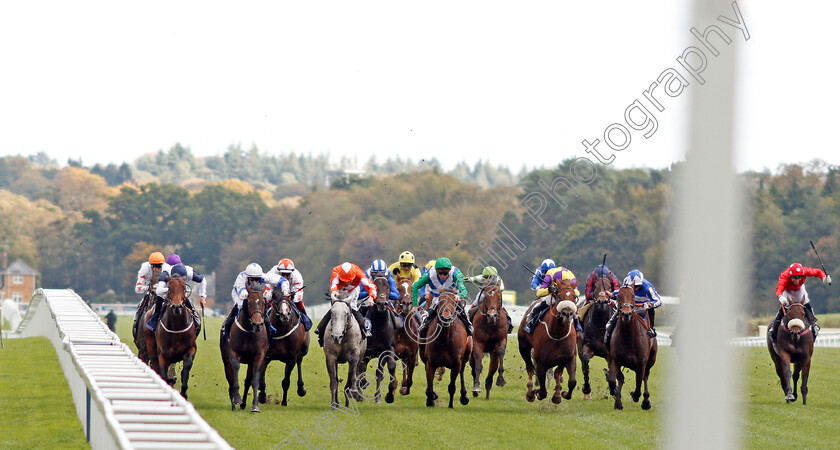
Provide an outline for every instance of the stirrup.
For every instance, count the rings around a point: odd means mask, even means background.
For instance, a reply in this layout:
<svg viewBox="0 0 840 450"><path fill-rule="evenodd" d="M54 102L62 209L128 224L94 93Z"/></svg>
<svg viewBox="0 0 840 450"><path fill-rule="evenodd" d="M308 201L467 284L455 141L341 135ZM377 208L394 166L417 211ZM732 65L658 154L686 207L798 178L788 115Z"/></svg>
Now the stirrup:
<svg viewBox="0 0 840 450"><path fill-rule="evenodd" d="M656 331L654 328L650 328L647 332L650 337L656 337L657 335Z"/></svg>

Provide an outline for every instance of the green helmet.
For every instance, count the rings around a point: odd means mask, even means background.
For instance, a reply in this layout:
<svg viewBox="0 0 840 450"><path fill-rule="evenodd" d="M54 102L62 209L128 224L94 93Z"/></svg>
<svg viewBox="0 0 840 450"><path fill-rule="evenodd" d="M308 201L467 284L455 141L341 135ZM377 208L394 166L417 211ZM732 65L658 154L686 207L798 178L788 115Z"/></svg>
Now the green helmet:
<svg viewBox="0 0 840 450"><path fill-rule="evenodd" d="M483 269L482 275L485 277L494 276L498 276L498 272L496 268L493 266L488 266Z"/></svg>
<svg viewBox="0 0 840 450"><path fill-rule="evenodd" d="M451 269L452 265L450 259L445 257L440 257L442 258L437 259L435 263L435 269Z"/></svg>

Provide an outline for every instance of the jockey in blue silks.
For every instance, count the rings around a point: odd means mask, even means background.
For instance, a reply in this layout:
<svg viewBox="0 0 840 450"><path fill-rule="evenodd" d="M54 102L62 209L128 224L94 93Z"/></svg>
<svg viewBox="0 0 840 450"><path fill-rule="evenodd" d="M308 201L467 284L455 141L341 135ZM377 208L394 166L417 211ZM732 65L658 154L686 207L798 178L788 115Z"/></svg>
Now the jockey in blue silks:
<svg viewBox="0 0 840 450"><path fill-rule="evenodd" d="M393 274L389 271L385 261L381 259L376 259L372 264L370 268L365 271L365 275L372 281L380 277L388 279L389 287L388 300L395 301L399 299L399 292ZM403 318L391 310L392 321L395 329L402 328L403 324ZM370 295L364 285L360 285L359 300L367 298ZM369 320L368 313L370 307L365 304L359 308L361 313Z"/></svg>
<svg viewBox="0 0 840 450"><path fill-rule="evenodd" d="M652 283L645 279L643 273L638 270L631 270L625 278L623 282L623 286L630 286L634 289L636 309L646 309L650 328L648 332L651 337L656 337L656 332L654 326L654 309L659 307L662 303L661 298ZM605 339L608 347L611 335L614 329L619 312L617 309L607 324ZM613 298L617 298L618 290L613 293Z"/></svg>
<svg viewBox="0 0 840 450"><path fill-rule="evenodd" d="M555 263L552 259L545 259L535 272L535 274L532 278L530 286L531 290L535 291L539 289L544 277L549 270L557 267Z"/></svg>

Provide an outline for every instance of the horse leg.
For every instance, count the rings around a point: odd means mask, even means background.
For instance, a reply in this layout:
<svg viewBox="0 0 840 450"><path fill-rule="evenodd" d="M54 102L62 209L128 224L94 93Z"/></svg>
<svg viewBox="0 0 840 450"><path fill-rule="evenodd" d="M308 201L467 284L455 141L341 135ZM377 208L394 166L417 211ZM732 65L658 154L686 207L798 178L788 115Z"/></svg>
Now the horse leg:
<svg viewBox="0 0 840 450"><path fill-rule="evenodd" d="M591 399L590 370L589 366L591 357L588 345L584 344L579 352L579 357L581 362L584 381L582 391L585 400Z"/></svg>
<svg viewBox="0 0 840 450"><path fill-rule="evenodd" d="M326 366L328 374L330 380L331 402L331 409L337 409L339 405L338 402L337 391L338 383L337 366L337 362L334 357L326 356Z"/></svg>
<svg viewBox="0 0 840 450"><path fill-rule="evenodd" d="M798 393L797 391L801 368L801 362L796 362L798 363L794 363L794 367L792 375L792 393L795 401L798 397Z"/></svg>
<svg viewBox="0 0 840 450"><path fill-rule="evenodd" d="M396 390L397 386L396 373L396 362L393 357L394 354L392 350L386 357L386 361L389 373L389 377L388 390L385 397L385 402L389 404L394 402L394 394Z"/></svg>
<svg viewBox="0 0 840 450"><path fill-rule="evenodd" d="M617 362L611 359L609 363L609 374L608 374L610 394L614 396L615 400L614 407L616 409L624 409L621 400L621 387L623 383L623 375Z"/></svg>
<svg viewBox="0 0 840 450"><path fill-rule="evenodd" d="M644 370L645 364L641 367L636 370L634 370L635 374L635 378L636 384L635 390L630 393L631 397L634 402L638 402L641 396L641 387L644 376Z"/></svg>
<svg viewBox="0 0 840 450"><path fill-rule="evenodd" d="M249 364L249 368L251 387L253 391L253 395L251 412L260 412L258 397L259 385L259 376L262 371L265 364L264 354L262 358L258 357L252 364Z"/></svg>
<svg viewBox="0 0 840 450"><path fill-rule="evenodd" d="M297 394L300 398L306 395L306 390L304 387L304 382L302 378L301 366L302 364L303 354L298 356L296 362L298 378L297 385L298 387Z"/></svg>
<svg viewBox="0 0 840 450"><path fill-rule="evenodd" d="M167 363L166 357L160 351L158 354L158 367L160 370L160 375L170 386L174 386L175 379L168 376L168 370L169 366Z"/></svg>
<svg viewBox="0 0 840 450"><path fill-rule="evenodd" d="M482 362L483 358L484 348L483 344L476 341L474 344L470 362L472 367L472 373L474 380L474 385L472 391L473 397L477 397L481 390L479 381L483 368Z"/></svg>
<svg viewBox="0 0 840 450"><path fill-rule="evenodd" d="M562 397L561 393L562 387L562 374L563 368L559 365L550 376L554 378L555 384L555 391L551 399L552 403L557 404L561 402Z"/></svg>
<svg viewBox="0 0 840 450"><path fill-rule="evenodd" d="M561 394L566 400L570 400L572 396L573 391L577 384L576 377L576 366L577 362L575 356L572 356L566 366L566 368L569 378L567 384L567 390ZM558 370L561 374L562 374L562 370ZM558 388L560 383L558 382Z"/></svg>
<svg viewBox="0 0 840 450"><path fill-rule="evenodd" d="M251 364L247 364L246 379L245 377L244 386L243 400L240 404L240 408L244 410L247 405L247 399L249 392L252 387L252 380L255 375L254 372L254 363L252 362ZM256 399L258 389L255 388L254 393Z"/></svg>
<svg viewBox="0 0 840 450"><path fill-rule="evenodd" d="M266 389L265 374L267 370L267 364L265 364L260 374L259 383L259 398L258 396L259 403L263 404L267 402L266 392L265 391Z"/></svg>
<svg viewBox="0 0 840 450"><path fill-rule="evenodd" d="M537 380L539 387L537 394L537 399L542 400L547 397L546 384L546 373L548 368L544 366L538 361L536 367L536 372Z"/></svg>
<svg viewBox="0 0 840 450"><path fill-rule="evenodd" d="M380 355L377 362L376 377L376 387L374 399L374 403L381 404L381 385L384 378L384 369L385 365L384 356Z"/></svg>
<svg viewBox="0 0 840 450"><path fill-rule="evenodd" d="M434 391L433 386L434 377L435 373L435 369L430 361L426 361L426 372L427 384L426 395L427 397L426 404L429 408L435 406L435 400L437 399L437 395Z"/></svg>
<svg viewBox="0 0 840 450"><path fill-rule="evenodd" d="M441 381L446 368L442 366L440 368L439 366L436 372L436 379L437 381Z"/></svg>
<svg viewBox="0 0 840 450"><path fill-rule="evenodd" d="M187 397L187 393L188 383L190 371L192 367L195 355L196 349L194 346L184 359L181 374L181 393L185 400Z"/></svg>
<svg viewBox="0 0 840 450"><path fill-rule="evenodd" d="M500 357L498 351L494 351L490 353L490 364L487 377L485 381L486 399L489 399L490 393L493 383L493 379L500 365Z"/></svg>
<svg viewBox="0 0 840 450"><path fill-rule="evenodd" d="M233 352L229 351L226 347L222 347L223 357L223 362L225 373L229 386L229 396L231 403L231 409L234 410L236 406L241 402L241 398L239 394L238 374L240 365Z"/></svg>
<svg viewBox="0 0 840 450"><path fill-rule="evenodd" d="M520 337L519 340L519 348L520 354L526 365L526 370L528 374L528 378L526 394L526 400L529 402L534 402L535 397L533 389L534 366L531 357L531 346L524 338Z"/></svg>
<svg viewBox="0 0 840 450"><path fill-rule="evenodd" d="M465 406L469 403L469 398L467 395L467 390L465 386L464 377L464 372L466 368L466 362L462 361L460 364L460 368L459 372L461 387L460 393L461 395L459 400L461 404Z"/></svg>
<svg viewBox="0 0 840 450"><path fill-rule="evenodd" d="M503 376L504 370L504 359L506 351L506 344L507 342L506 337L497 348L497 352L499 361L499 365L498 376L496 380L496 386L503 387L507 384Z"/></svg>
<svg viewBox="0 0 840 450"><path fill-rule="evenodd" d="M648 388L649 367L648 367L643 378L644 386L644 391L642 405L641 405L643 410L648 410L651 408L650 395Z"/></svg>
<svg viewBox="0 0 840 450"><path fill-rule="evenodd" d="M281 384L283 391L283 395L281 403L282 406L287 406L287 402L288 390L290 385L290 381L291 373L295 366L295 362L285 363L284 372L284 377Z"/></svg>
<svg viewBox="0 0 840 450"><path fill-rule="evenodd" d="M806 405L806 400L808 389L807 384L809 376L810 368L810 355L802 364L802 374L801 391L802 395L803 405Z"/></svg>
<svg viewBox="0 0 840 450"><path fill-rule="evenodd" d="M781 366L781 377L782 387L785 394L785 399L787 403L794 401L795 397L792 391L790 383L791 374L790 365L790 356L786 352L782 352L779 356L780 356Z"/></svg>

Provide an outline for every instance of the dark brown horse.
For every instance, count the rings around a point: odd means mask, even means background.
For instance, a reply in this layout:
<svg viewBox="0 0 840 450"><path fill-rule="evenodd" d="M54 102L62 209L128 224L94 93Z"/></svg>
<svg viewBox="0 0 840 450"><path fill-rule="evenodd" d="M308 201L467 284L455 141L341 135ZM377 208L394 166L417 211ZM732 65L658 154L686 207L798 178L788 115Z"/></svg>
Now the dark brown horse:
<svg viewBox="0 0 840 450"><path fill-rule="evenodd" d="M408 278L398 278L397 285L399 296L396 305L396 311L404 320L404 326L395 332L395 352L404 367L400 391L401 395L408 395L413 382L413 372L417 362L419 335L419 322L415 314L418 308L412 306L412 281Z"/></svg>
<svg viewBox="0 0 840 450"><path fill-rule="evenodd" d="M769 335L767 338L768 348L773 361L784 392L786 403L794 402L797 398L797 385L801 371L802 379L801 389L803 406L805 405L808 390L807 386L814 343L814 336L805 314L805 307L800 303L792 303L789 307L785 308L783 320L777 331L777 343L774 345ZM790 363L794 364L793 379L793 386L791 387L791 372Z"/></svg>
<svg viewBox="0 0 840 450"><path fill-rule="evenodd" d="M264 321L264 315L266 306L262 286L248 286L248 295L235 319L234 324L231 328L229 340L225 340L222 334L220 338L220 349L226 376L229 386L229 394L232 411L239 405L241 409L245 409L249 389L253 389L253 398L251 412L261 412L258 403L258 390L268 347L266 327ZM239 381L238 376L241 363L248 364L248 368L245 381L244 402L239 393Z"/></svg>
<svg viewBox="0 0 840 450"><path fill-rule="evenodd" d="M168 289L168 299L164 306L157 328L154 332L144 327L146 346L152 368L172 386L176 380L167 376L169 367L173 364L183 361L183 365L181 373L181 393L186 399L190 371L192 366L197 348L196 346L197 328L192 312L185 305L188 290L185 279L176 274L167 279Z"/></svg>
<svg viewBox="0 0 840 450"><path fill-rule="evenodd" d="M377 358L378 362L376 374L376 388L374 402L381 403L381 391L380 386L384 376L384 367L387 366L390 376L388 383L388 391L385 397L386 403L393 403L397 383L396 378L396 365L394 349L395 343L395 325L389 300L390 290L390 283L388 277L377 277L372 280L377 289L377 296L372 307L368 308L366 315L371 322L372 335L368 340L365 355L360 362L360 373L367 373L367 365L371 359ZM362 384L366 389L366 377Z"/></svg>
<svg viewBox="0 0 840 450"><path fill-rule="evenodd" d="M529 335L524 329L528 314L523 317L518 333L519 351L525 363L529 378L527 385L526 399L532 403L535 398L533 378L536 370L539 389L535 397L541 400L547 396L545 375L549 368L554 368L555 392L551 400L554 404L561 403L561 397L569 400L576 385L576 348L577 335L574 325L574 318L577 310L575 302L574 288L563 285L550 298L552 305L545 316ZM563 368L567 370L568 378L567 391L561 392ZM529 311L535 306L536 302L529 307Z"/></svg>
<svg viewBox="0 0 840 450"><path fill-rule="evenodd" d="M578 339L578 354L581 361L584 383L582 389L585 399L591 399L590 372L589 363L592 358L597 356L608 360L609 349L604 340L606 325L615 310L611 307L612 285L608 277L602 276L594 283L596 299L581 309L583 333Z"/></svg>
<svg viewBox="0 0 840 450"><path fill-rule="evenodd" d="M469 400L465 386L463 373L472 352L472 339L468 337L463 323L458 318L458 311L461 306L457 296L451 292L442 292L438 298L437 315L428 325L428 332L425 342L420 343L420 354L426 369L427 387L426 391L427 399L426 404L431 407L435 405L435 401L438 397L433 388L435 370L439 367L444 367L450 369L449 400L449 408L453 408L454 394L456 390L455 382L460 375L461 390L460 402L463 406L468 404Z"/></svg>
<svg viewBox="0 0 840 450"><path fill-rule="evenodd" d="M295 309L296 308L289 299L284 297L280 289L273 289L271 305L268 310L267 320L276 330L275 335L270 339L265 358L266 360L260 375L259 396L259 403L266 403L265 387L266 389L265 376L267 368L271 361L279 361L285 363L285 370L282 382L283 396L281 406L287 406L287 396L290 385L290 378L292 370L297 366L297 395L301 397L307 395L302 378L301 367L303 357L308 354L310 337Z"/></svg>
<svg viewBox="0 0 840 450"><path fill-rule="evenodd" d="M139 307L140 311L136 316L136 320L133 324L132 331L135 345L138 351L137 355L140 360L149 365L149 357L146 344L146 335L144 331L145 327L145 317L148 311L154 307L156 295L155 288L159 280L161 269L153 267L150 282Z"/></svg>
<svg viewBox="0 0 840 450"><path fill-rule="evenodd" d="M490 365L485 382L486 398L489 399L494 375L498 369L497 386L505 386L505 381L503 375L504 369L501 365L506 351L508 319L502 308L502 297L501 290L498 285L491 285L483 288L481 292L482 296L474 318L474 337L473 351L471 357L472 374L474 379L473 396L477 397L481 390L479 381L483 367L482 360L485 353L490 354Z"/></svg>
<svg viewBox="0 0 840 450"><path fill-rule="evenodd" d="M642 404L642 409L647 410L651 408L648 380L651 367L655 364L658 347L657 341L648 334L649 327L645 320L639 313L636 307L634 289L629 286L622 286L618 292L617 305L619 316L609 343L609 370L608 379L610 392L615 398L614 409L623 409L621 395L624 379L622 368L628 368L636 373L636 389L630 394L634 402L638 402L641 395L641 386L644 382L644 398Z"/></svg>

